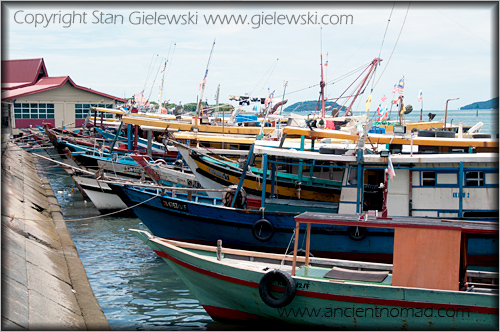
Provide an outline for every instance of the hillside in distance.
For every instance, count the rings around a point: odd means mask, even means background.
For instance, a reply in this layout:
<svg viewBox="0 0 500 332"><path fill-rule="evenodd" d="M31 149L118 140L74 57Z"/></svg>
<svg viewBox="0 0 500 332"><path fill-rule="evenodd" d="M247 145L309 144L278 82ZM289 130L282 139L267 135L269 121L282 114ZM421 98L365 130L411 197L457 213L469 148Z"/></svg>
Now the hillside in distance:
<svg viewBox="0 0 500 332"><path fill-rule="evenodd" d="M302 112L308 112L313 113L316 109L318 113L319 112L321 111L321 103L318 103L318 101L312 101L297 102L287 107L282 111L286 113L295 112L293 113ZM332 104L334 104L333 108L337 108L340 109L341 105L338 104L330 101L326 101L325 104L325 109L328 110ZM346 110L343 106L342 111Z"/></svg>
<svg viewBox="0 0 500 332"><path fill-rule="evenodd" d="M465 106L461 107L460 106L460 110L474 109L498 109L499 101L499 97L497 97L487 101L475 102Z"/></svg>

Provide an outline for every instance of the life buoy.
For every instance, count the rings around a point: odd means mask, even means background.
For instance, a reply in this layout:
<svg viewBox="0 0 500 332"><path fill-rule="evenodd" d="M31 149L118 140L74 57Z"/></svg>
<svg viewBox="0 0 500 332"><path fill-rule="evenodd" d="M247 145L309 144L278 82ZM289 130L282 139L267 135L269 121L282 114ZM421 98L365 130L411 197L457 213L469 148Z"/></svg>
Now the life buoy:
<svg viewBox="0 0 500 332"><path fill-rule="evenodd" d="M353 226L349 226L347 229L348 236L352 239L356 241L359 241L365 238L367 234L368 233L366 228L365 227Z"/></svg>
<svg viewBox="0 0 500 332"><path fill-rule="evenodd" d="M254 237L258 240L262 242L265 242L269 240L273 237L274 233L274 228L272 224L268 220L263 218L255 222L252 228L252 233Z"/></svg>
<svg viewBox="0 0 500 332"><path fill-rule="evenodd" d="M260 281L259 286L259 293L262 300L269 306L275 308L280 308L285 306L291 303L295 297L296 291L296 287L295 282L290 274L280 270L275 269L266 273ZM285 289L284 295L280 298L275 297L272 293L272 284L275 282L279 282Z"/></svg>

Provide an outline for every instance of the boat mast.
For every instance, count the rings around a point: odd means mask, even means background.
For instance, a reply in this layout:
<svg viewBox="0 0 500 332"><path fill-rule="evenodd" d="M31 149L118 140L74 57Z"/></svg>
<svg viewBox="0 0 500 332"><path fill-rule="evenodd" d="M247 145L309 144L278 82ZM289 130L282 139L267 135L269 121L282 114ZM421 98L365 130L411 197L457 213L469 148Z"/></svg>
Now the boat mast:
<svg viewBox="0 0 500 332"><path fill-rule="evenodd" d="M325 118L325 99L324 92L325 84L323 72L323 68L322 51L322 33L320 33L320 48L321 48L320 52L320 56L321 76L321 80L320 82L322 103L321 108L322 106L322 118ZM322 27L320 31L322 32Z"/></svg>
<svg viewBox="0 0 500 332"><path fill-rule="evenodd" d="M365 87L368 83L370 77L372 76L377 65L381 60L380 58L375 58L371 63L367 74L362 81L359 86L358 90L354 93L353 98L349 106L346 110L346 114L349 109L352 109L352 107L355 101L360 94L363 93Z"/></svg>
<svg viewBox="0 0 500 332"><path fill-rule="evenodd" d="M164 81L165 71L168 59L166 60L165 61L164 66L161 72L163 73L161 82L159 98L159 112L161 115L162 111L162 94L164 85Z"/></svg>
<svg viewBox="0 0 500 332"><path fill-rule="evenodd" d="M197 103L196 113L195 120L195 125L199 125L199 120L201 108L206 81L208 73L208 71L212 55L215 44L215 38L214 40L207 64L205 75L202 82L201 83L201 90L199 99Z"/></svg>

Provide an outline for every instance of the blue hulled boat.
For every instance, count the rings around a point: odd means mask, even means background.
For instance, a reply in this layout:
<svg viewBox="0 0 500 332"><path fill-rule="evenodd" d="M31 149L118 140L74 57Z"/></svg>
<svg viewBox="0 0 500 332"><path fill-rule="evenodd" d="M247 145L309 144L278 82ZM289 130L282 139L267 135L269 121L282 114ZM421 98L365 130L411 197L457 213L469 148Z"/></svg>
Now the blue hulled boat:
<svg viewBox="0 0 500 332"><path fill-rule="evenodd" d="M220 238L227 247L253 250L257 249L272 252L282 253L288 251L296 224L294 218L298 213L225 207L222 199L179 193L163 192L157 189L148 189L119 185L110 185L128 206L134 206L134 212L155 236L177 240L203 244L213 244ZM311 243L311 252L316 256L347 259L370 260L381 262L392 262L393 232L387 229L336 225L312 225L314 234ZM468 240L468 265L498 265L498 236L480 234ZM306 243L301 243L298 248L305 248Z"/></svg>

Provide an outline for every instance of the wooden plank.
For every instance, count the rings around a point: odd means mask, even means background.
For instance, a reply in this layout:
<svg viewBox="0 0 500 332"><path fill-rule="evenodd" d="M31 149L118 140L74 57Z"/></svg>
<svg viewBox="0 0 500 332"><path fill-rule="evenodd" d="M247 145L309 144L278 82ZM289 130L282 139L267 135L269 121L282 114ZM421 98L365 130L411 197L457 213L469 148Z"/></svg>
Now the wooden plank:
<svg viewBox="0 0 500 332"><path fill-rule="evenodd" d="M190 131L193 126L194 125L190 123L156 119L140 118L132 116L124 116L122 119L124 124L157 127L161 129L177 129L183 131ZM224 132L230 134L235 134L258 135L261 129L260 127L249 127L229 126L225 126ZM200 132L223 133L223 126L201 125L202 124L196 126ZM272 127L263 127L264 134L269 134L276 129Z"/></svg>
<svg viewBox="0 0 500 332"><path fill-rule="evenodd" d="M459 230L439 229L418 229L396 228L394 238L393 270L392 285L394 286L459 291L459 285L460 259L461 249L461 238L462 234Z"/></svg>
<svg viewBox="0 0 500 332"><path fill-rule="evenodd" d="M232 254L242 256L246 256L262 258L274 259L279 261L283 260L283 258L287 261L293 261L293 257L288 255L286 256L279 254L268 253L243 250L228 248L222 248L222 253L227 254ZM194 249L208 251L212 252L216 252L216 246L211 246L192 243L183 242L156 237L153 239L161 242L165 242L178 247L188 249ZM302 263L305 262L305 257L301 257L297 257L297 261Z"/></svg>
<svg viewBox="0 0 500 332"><path fill-rule="evenodd" d="M498 234L498 223L467 223L447 221L443 223L442 219L421 217L394 217L390 220L384 219L378 219L374 217L366 217L363 219L359 219L358 215L345 215L329 213L313 212L306 212L296 216L295 220L303 223L326 224L382 228L416 228L439 229L450 229L460 230L465 233L488 234Z"/></svg>

